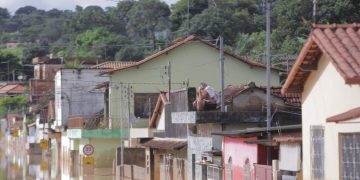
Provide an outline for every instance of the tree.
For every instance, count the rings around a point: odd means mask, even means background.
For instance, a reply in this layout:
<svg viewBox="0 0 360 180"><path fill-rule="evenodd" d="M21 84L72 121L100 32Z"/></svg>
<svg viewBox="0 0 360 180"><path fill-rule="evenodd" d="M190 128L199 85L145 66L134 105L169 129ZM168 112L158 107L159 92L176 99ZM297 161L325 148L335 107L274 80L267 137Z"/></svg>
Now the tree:
<svg viewBox="0 0 360 180"><path fill-rule="evenodd" d="M127 34L126 27L128 23L129 19L129 15L128 13L135 3L135 1L119 1L119 2L115 8L112 8L107 11L109 15L110 21L112 23L109 23L109 29L110 31L124 35L126 35Z"/></svg>
<svg viewBox="0 0 360 180"><path fill-rule="evenodd" d="M21 50L19 49L13 49L9 50L7 49L3 49L1 50L0 51L0 74L1 80L5 81L7 80L11 80L11 73L12 71L21 67L21 53L20 55Z"/></svg>
<svg viewBox="0 0 360 180"><path fill-rule="evenodd" d="M108 22L108 16L102 8L98 6L87 6L84 10L81 6L77 6L75 14L68 20L67 19L66 26L67 32L74 33L78 33L83 32L89 29L95 28L96 27L100 27L107 26Z"/></svg>
<svg viewBox="0 0 360 180"><path fill-rule="evenodd" d="M6 96L0 99L0 117L5 117L8 112L19 112L23 111L27 104L27 96L23 95L18 95L20 96Z"/></svg>
<svg viewBox="0 0 360 180"><path fill-rule="evenodd" d="M80 34L76 37L75 44L76 48L75 55L78 56L100 56L104 58L105 59L114 59L114 57L117 51L118 51L124 46L128 45L130 42L126 37L112 33L105 29L106 28L99 27L101 28L96 28L92 29Z"/></svg>
<svg viewBox="0 0 360 180"><path fill-rule="evenodd" d="M23 14L28 15L26 14L30 14L38 10L36 9L38 8L36 8L32 6L25 6L20 8L15 12L15 16L18 15Z"/></svg>
<svg viewBox="0 0 360 180"><path fill-rule="evenodd" d="M124 47L116 53L115 58L116 61L138 61L143 59L144 57L144 51L141 49L135 46L127 46L125 47Z"/></svg>
<svg viewBox="0 0 360 180"><path fill-rule="evenodd" d="M165 32L163 31L169 30L170 24L170 15L171 13L169 7L165 2L161 2L158 0L140 0L130 9L129 14L129 21L127 25L127 30L130 35L136 40L138 40L142 38L146 38L151 40L153 49L155 50L157 41L156 34L160 32Z"/></svg>
<svg viewBox="0 0 360 180"><path fill-rule="evenodd" d="M172 11L171 17L172 23L172 30L175 31L181 31L185 29L178 29L182 26L187 28L188 9L188 2L189 4L189 19L190 19L197 14L199 14L204 10L208 8L208 0L200 0L194 1L184 0L180 0L171 7Z"/></svg>

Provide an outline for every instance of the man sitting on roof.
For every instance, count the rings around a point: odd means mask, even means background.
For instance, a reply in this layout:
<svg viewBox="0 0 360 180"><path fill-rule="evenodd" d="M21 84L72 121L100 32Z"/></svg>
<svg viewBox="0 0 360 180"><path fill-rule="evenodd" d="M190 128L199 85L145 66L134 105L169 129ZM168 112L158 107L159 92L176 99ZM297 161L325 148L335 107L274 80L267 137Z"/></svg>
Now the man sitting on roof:
<svg viewBox="0 0 360 180"><path fill-rule="evenodd" d="M193 106L197 108L198 111L207 110L215 110L217 106L218 97L216 91L210 86L203 82L201 82L200 85L199 90L197 93L197 97L195 101L193 102Z"/></svg>

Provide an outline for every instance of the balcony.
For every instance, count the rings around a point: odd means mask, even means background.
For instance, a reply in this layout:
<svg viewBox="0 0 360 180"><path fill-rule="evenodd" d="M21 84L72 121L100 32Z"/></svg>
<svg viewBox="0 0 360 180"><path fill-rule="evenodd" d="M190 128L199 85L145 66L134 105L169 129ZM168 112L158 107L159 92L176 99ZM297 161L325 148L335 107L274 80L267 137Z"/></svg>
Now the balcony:
<svg viewBox="0 0 360 180"><path fill-rule="evenodd" d="M266 112L260 112L256 111L252 112L230 112L208 111L189 111L187 112L172 112L171 117L172 123L179 124L195 124L200 123L198 124L205 123L266 123ZM283 125L292 124L295 122L301 123L301 118L295 118L292 114L284 112L276 112L273 116L273 122L278 122Z"/></svg>

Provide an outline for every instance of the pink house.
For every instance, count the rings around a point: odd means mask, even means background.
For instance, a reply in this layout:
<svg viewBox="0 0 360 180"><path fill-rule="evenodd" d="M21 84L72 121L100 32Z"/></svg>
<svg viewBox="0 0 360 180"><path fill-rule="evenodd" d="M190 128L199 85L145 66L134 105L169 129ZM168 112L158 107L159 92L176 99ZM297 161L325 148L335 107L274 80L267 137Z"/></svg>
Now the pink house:
<svg viewBox="0 0 360 180"><path fill-rule="evenodd" d="M239 137L226 137L226 135L223 139L223 145L224 167L224 179L232 179L237 180L246 179L255 179L255 170L253 165L254 163L261 164L266 164L266 147L258 144L250 144L243 141L248 140L256 140L256 137L245 138ZM231 167L231 172L230 170ZM232 176L230 177L227 176Z"/></svg>

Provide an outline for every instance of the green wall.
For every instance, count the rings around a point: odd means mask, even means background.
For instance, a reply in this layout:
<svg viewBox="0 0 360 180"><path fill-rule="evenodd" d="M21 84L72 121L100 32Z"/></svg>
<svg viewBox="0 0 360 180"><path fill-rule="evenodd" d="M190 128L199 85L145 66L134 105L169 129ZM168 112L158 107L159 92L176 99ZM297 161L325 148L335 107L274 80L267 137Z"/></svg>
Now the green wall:
<svg viewBox="0 0 360 180"><path fill-rule="evenodd" d="M114 128L118 128L120 119L120 87L119 89L120 82L127 83L132 83L132 92L137 93L142 92L155 93L168 90L168 78L165 67L170 60L171 64L171 75L172 83L180 83L189 81L189 87L198 87L200 82L204 82L213 87L218 91L220 90L220 74L219 51L211 47L200 42L193 41L178 47L170 52L137 67L133 67L125 70L114 72L111 77L110 88L111 88L110 97L110 117ZM224 75L225 79L225 88L227 85L244 84L253 81L258 85L265 85L265 68L263 68L252 66L230 56L225 55L225 71ZM277 71L272 71L271 80L271 85L280 85L279 80L279 75ZM172 89L177 89L187 87L183 84L172 84ZM126 109L123 111L127 114L127 102L121 107ZM125 122L124 127L127 126Z"/></svg>

